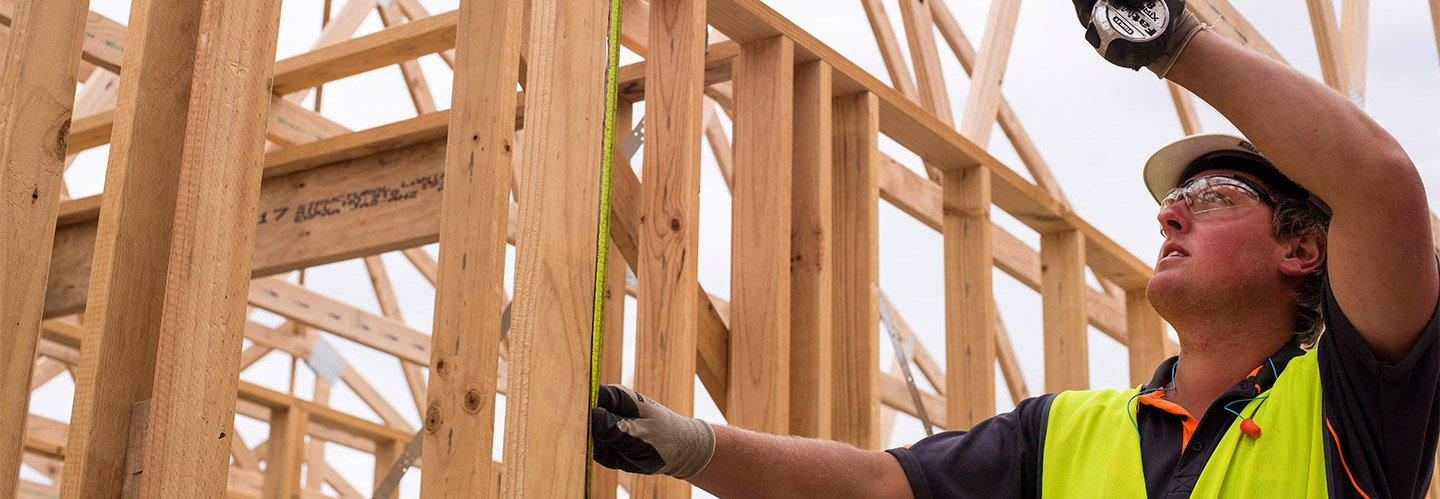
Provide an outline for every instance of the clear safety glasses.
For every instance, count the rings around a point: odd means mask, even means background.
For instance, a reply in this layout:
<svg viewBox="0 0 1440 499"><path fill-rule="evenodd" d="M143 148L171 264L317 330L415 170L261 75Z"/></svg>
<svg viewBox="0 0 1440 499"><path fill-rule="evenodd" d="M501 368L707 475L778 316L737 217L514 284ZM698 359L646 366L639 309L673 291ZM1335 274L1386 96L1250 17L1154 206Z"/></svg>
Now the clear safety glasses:
<svg viewBox="0 0 1440 499"><path fill-rule="evenodd" d="M1162 208L1167 207L1183 199L1192 214L1199 214L1249 205L1249 200L1257 200L1273 206L1273 200L1265 190L1255 182L1240 176L1219 174L1195 178L1169 192L1161 203Z"/></svg>

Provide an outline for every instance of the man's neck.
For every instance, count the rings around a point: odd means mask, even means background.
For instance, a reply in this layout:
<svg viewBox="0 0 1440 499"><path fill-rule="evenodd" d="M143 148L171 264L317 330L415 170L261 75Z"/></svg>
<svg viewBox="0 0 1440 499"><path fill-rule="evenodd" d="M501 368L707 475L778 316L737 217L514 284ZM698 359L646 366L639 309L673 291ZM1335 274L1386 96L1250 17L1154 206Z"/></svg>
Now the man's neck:
<svg viewBox="0 0 1440 499"><path fill-rule="evenodd" d="M1293 328L1293 321L1280 321L1274 324L1253 321L1217 321L1213 317L1204 322L1186 327L1176 325L1181 341L1181 351L1174 382L1176 389L1166 394L1166 398L1186 409L1193 416L1200 420L1209 407L1219 396L1232 387L1288 342Z"/></svg>

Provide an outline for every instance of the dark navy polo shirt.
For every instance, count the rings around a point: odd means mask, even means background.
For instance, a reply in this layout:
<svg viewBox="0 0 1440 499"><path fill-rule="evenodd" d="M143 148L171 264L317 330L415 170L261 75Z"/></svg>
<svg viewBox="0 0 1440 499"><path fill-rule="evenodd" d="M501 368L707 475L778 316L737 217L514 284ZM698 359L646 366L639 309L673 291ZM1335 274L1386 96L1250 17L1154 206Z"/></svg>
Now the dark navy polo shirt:
<svg viewBox="0 0 1440 499"><path fill-rule="evenodd" d="M1433 346L1440 331L1440 309L1434 314L1410 353L1398 363L1377 361L1335 300L1326 281L1324 311L1326 330L1316 345L1327 434L1324 438L1330 497L1424 497L1432 476L1440 415L1440 348ZM967 431L947 431L924 439L911 446L887 451L898 459L917 498L944 497L1039 497L1040 491L1043 439L1053 393L1022 400L1013 411L983 421ZM1291 359L1304 352L1293 342L1271 356L1275 369L1264 364L1216 399L1198 422L1180 408L1163 400L1159 393L1139 398L1137 421L1146 487L1151 498L1188 498L1212 452L1235 418L1224 407L1226 403L1247 398L1269 388ZM1168 386L1177 356L1162 362L1147 388Z"/></svg>

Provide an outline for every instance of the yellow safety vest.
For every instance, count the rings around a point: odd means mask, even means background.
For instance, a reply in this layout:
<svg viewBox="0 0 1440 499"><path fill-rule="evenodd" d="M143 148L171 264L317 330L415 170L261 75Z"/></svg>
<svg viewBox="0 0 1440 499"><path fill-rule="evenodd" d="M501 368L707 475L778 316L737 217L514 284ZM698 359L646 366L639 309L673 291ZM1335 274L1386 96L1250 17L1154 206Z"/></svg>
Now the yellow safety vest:
<svg viewBox="0 0 1440 499"><path fill-rule="evenodd" d="M1316 355L1313 350L1291 360L1267 394L1268 400L1248 402L1241 414L1249 416L1264 430L1259 438L1248 437L1240 431L1241 418L1235 419L1212 453L1192 493L1192 497L1257 498L1324 497L1328 496L1320 380ZM1074 391L1057 394L1048 413L1041 460L1043 497L1147 497L1139 436L1130 419L1139 408L1130 401L1139 388L1121 391L1109 390Z"/></svg>

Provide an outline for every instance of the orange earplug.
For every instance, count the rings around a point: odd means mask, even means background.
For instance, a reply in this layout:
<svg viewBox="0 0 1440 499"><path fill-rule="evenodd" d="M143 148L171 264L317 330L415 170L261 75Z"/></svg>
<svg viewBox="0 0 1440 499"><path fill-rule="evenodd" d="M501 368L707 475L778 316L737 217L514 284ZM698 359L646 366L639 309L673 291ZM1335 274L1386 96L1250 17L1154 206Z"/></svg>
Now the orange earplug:
<svg viewBox="0 0 1440 499"><path fill-rule="evenodd" d="M1261 433L1261 429L1251 418L1245 418L1242 422L1240 426L1241 431L1248 436L1254 438L1260 437Z"/></svg>

